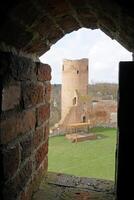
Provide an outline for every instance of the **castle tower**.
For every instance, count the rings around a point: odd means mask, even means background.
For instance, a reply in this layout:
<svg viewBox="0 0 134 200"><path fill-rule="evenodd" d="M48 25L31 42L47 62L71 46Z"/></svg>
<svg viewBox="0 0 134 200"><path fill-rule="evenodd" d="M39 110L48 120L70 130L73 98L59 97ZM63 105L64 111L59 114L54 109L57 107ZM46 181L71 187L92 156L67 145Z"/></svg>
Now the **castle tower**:
<svg viewBox="0 0 134 200"><path fill-rule="evenodd" d="M61 111L61 120L64 120L65 118L68 114L71 108L74 108L70 117L72 118L72 114L74 116L73 118L73 122L78 122L87 121L83 118L85 117L84 110L84 106L87 106L85 105L81 105L80 98L80 96L87 96L88 94L88 59L85 58L78 60L69 60L65 59L63 62L62 71L62 90L61 99L62 104ZM85 104L84 101L83 104Z"/></svg>

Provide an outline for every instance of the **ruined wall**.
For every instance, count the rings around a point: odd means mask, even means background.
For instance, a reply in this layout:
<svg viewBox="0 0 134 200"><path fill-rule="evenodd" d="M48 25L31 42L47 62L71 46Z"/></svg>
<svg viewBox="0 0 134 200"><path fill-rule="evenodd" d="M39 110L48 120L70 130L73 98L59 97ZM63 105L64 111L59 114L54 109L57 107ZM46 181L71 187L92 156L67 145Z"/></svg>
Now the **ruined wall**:
<svg viewBox="0 0 134 200"><path fill-rule="evenodd" d="M104 126L113 127L117 127L117 102L112 100L103 100L101 101L100 101L92 103L92 104L89 110L89 118L91 122L92 126Z"/></svg>
<svg viewBox="0 0 134 200"><path fill-rule="evenodd" d="M19 199L24 200L30 200L32 192L37 189L43 174L45 174L47 170L48 160L47 156L48 150L49 119L50 109L49 101L50 99L50 88L51 70L49 65L43 64L39 62L35 62L30 58L7 52L0 52L0 66L1 70L0 75L0 96L1 106L0 113L1 111L0 137L0 144L1 172L0 185L3 189L1 189L1 199L9 200L15 200Z"/></svg>
<svg viewBox="0 0 134 200"><path fill-rule="evenodd" d="M72 106L76 106L79 107L79 100L78 95L79 94L82 95L87 95L88 93L88 59L82 59L78 60L64 60L62 68L62 93L61 100L62 104L61 111L61 116L63 120L67 114L68 114L70 109ZM74 116L72 112L72 118L70 115L70 118L75 119L72 121L80 122L82 113L80 112L78 112L78 107L77 109L77 114L74 114ZM76 91L77 89L77 92ZM78 94L77 93L78 92Z"/></svg>

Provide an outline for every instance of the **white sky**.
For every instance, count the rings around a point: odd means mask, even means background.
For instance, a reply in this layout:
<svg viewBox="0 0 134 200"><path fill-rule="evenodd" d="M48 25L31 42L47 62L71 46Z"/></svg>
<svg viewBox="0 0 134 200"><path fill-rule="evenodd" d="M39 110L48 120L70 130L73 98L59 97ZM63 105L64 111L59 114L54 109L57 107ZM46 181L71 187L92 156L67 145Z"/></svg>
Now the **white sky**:
<svg viewBox="0 0 134 200"><path fill-rule="evenodd" d="M55 44L51 46L50 50L40 57L41 62L46 63L47 63L51 66L52 70L52 78L51 83L61 83L61 70L63 59L75 59L88 58L89 60L89 82L91 83L104 82L114 83L118 83L118 65L120 61L131 61L132 59L132 54L123 47L117 42L109 37L101 31L99 29L95 30L88 29L84 28L82 28L77 31L73 31L72 33L68 34L67 34L62 38Z"/></svg>

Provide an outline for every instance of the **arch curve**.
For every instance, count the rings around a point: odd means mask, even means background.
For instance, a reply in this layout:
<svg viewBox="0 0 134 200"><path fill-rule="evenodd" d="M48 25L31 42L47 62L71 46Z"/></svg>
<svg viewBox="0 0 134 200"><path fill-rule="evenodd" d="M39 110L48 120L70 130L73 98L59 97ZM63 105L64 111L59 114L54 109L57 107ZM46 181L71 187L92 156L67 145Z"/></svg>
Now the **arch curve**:
<svg viewBox="0 0 134 200"><path fill-rule="evenodd" d="M88 28L95 29L99 28L112 38L117 40L119 42L130 51L134 52L134 19L132 7L131 3L127 2L128 3L123 3L119 0L104 0L100 1L96 0L55 0L45 0L47 1L37 0L18 1L10 2L5 0L3 5L1 9L1 24L0 43L15 47L24 51L30 53L36 53L39 55L41 55L47 51L51 46L53 44L61 38L67 33L69 33L74 30L77 30L82 27Z"/></svg>

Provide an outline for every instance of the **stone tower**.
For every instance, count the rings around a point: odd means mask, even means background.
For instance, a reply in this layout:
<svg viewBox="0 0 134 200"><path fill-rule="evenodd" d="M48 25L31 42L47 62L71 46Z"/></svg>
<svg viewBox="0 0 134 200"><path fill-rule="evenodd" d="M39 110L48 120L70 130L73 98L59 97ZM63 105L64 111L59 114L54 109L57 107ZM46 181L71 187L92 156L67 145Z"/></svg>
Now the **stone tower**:
<svg viewBox="0 0 134 200"><path fill-rule="evenodd" d="M61 100L62 104L61 111L61 121L66 121L67 124L68 123L87 122L86 112L87 108L87 103L84 99L88 94L88 59L85 58L78 60L69 60L65 59L63 62L62 71L62 89ZM67 117L68 115L68 119L67 121Z"/></svg>

